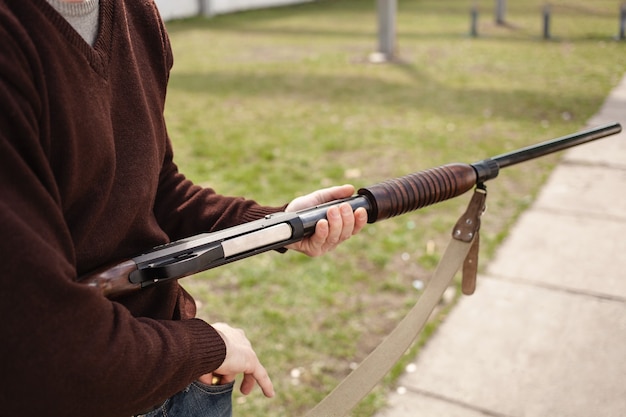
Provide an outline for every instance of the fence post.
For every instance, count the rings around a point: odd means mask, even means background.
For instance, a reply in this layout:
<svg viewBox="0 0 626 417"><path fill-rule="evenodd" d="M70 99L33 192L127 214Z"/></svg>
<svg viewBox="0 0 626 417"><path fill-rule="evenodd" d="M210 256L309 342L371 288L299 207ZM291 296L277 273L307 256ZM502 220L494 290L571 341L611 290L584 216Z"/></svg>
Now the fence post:
<svg viewBox="0 0 626 417"><path fill-rule="evenodd" d="M470 12L470 20L471 18L470 27L470 36L473 37L477 37L478 35L478 12L479 14L476 4L474 4L471 9Z"/></svg>
<svg viewBox="0 0 626 417"><path fill-rule="evenodd" d="M507 0L495 0L495 20L496 24L500 25L504 25L505 23L506 1Z"/></svg>
<svg viewBox="0 0 626 417"><path fill-rule="evenodd" d="M212 0L198 0L199 6L199 11L201 16L205 16L208 17L212 16L211 1Z"/></svg>
<svg viewBox="0 0 626 417"><path fill-rule="evenodd" d="M546 4L543 9L543 38L546 39L550 39L551 37L550 30L551 12L551 8L550 4Z"/></svg>
<svg viewBox="0 0 626 417"><path fill-rule="evenodd" d="M616 38L623 42L625 35L626 37L625 31L626 33L626 3L622 3L622 6L620 7L619 14L619 34Z"/></svg>

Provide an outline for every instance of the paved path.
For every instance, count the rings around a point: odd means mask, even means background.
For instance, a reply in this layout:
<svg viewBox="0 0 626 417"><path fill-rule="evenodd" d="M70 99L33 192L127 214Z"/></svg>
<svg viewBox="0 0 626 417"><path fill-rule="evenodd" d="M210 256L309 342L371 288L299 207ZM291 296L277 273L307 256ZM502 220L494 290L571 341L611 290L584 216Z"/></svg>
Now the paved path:
<svg viewBox="0 0 626 417"><path fill-rule="evenodd" d="M398 390L389 396L389 406L376 417L475 417L484 416L507 417L626 417L626 132L616 135L566 151L563 160L554 171L535 202L519 219L483 276L479 277L476 293L470 297L463 297L400 380ZM617 121L626 129L626 76L612 92L599 112L587 123L590 127Z"/></svg>

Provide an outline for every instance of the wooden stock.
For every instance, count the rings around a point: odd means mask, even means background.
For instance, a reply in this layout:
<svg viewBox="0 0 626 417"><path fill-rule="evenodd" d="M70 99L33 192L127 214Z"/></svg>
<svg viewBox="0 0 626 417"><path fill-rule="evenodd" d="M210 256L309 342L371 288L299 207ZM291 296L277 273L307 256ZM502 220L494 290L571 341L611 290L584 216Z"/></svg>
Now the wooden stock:
<svg viewBox="0 0 626 417"><path fill-rule="evenodd" d="M78 281L91 287L96 289L108 298L115 298L141 289L141 284L135 284L129 281L129 274L137 269L137 265L131 260L127 260L113 266L109 266L93 271L86 275L81 276Z"/></svg>
<svg viewBox="0 0 626 417"><path fill-rule="evenodd" d="M359 190L358 194L366 196L372 206L368 212L368 222L372 223L408 212L458 196L470 190L476 185L477 179L476 171L470 164L453 163L418 172L402 177L390 180Z"/></svg>

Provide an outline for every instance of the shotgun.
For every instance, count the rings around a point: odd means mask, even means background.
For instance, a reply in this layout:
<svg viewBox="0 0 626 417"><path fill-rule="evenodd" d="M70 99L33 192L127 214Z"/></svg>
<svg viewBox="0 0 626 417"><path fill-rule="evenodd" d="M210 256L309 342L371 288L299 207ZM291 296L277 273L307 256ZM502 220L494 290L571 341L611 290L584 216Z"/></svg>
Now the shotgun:
<svg viewBox="0 0 626 417"><path fill-rule="evenodd" d="M325 218L328 207L346 202L355 210L360 207L366 208L369 224L399 215L461 195L476 186L496 177L500 169L621 132L621 124L613 123L578 132L470 164L452 163L393 179L358 190L357 195L296 212L279 212L251 222L210 233L204 233L156 247L142 254L114 265L109 265L79 277L78 281L96 289L109 298L115 298L167 280L177 279L271 250L279 249L313 234L317 222Z"/></svg>

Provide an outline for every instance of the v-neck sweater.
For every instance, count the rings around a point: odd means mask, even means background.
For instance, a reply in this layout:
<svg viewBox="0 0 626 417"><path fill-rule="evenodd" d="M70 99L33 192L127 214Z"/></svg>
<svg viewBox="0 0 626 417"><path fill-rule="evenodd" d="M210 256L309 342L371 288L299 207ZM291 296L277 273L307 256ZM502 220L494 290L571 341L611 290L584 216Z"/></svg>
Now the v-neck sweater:
<svg viewBox="0 0 626 417"><path fill-rule="evenodd" d="M0 0L0 217L0 253L3 259L0 280L0 416L128 416L157 404L222 363L226 354L223 340L209 324L195 317L195 302L175 281L150 287L130 296L111 301L76 280L79 276L102 265L132 257L149 248L196 233L215 230L257 219L276 210L242 198L218 195L214 190L194 185L177 171L163 116L167 83L173 61L169 40L155 4L149 0L100 0L99 29L93 46L88 44L46 0Z"/></svg>

